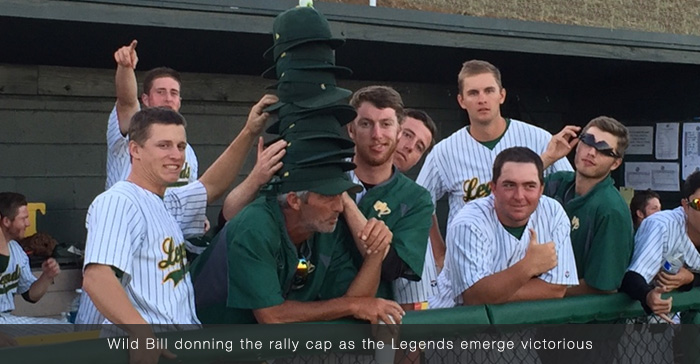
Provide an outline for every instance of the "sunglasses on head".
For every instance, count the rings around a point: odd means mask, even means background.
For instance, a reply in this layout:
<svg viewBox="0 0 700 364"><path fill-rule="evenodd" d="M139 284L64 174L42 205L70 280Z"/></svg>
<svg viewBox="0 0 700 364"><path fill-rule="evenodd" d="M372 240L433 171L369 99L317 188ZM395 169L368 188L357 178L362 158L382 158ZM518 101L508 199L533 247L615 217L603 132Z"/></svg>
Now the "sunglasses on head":
<svg viewBox="0 0 700 364"><path fill-rule="evenodd" d="M697 198L693 199L688 199L686 200L689 206L693 209L697 211L700 211L700 198Z"/></svg>
<svg viewBox="0 0 700 364"><path fill-rule="evenodd" d="M579 137L580 141L586 145L592 147L602 154L608 156L615 158L620 158L619 154L615 152L613 148L608 145L607 142L603 141L596 142L594 135L586 133L582 133Z"/></svg>

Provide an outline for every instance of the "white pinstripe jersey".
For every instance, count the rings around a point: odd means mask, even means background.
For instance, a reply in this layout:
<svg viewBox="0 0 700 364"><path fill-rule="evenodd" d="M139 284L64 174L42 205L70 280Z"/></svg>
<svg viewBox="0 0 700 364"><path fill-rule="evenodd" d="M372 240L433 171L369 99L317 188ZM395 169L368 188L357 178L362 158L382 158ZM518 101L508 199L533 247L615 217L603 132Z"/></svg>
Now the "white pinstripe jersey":
<svg viewBox="0 0 700 364"><path fill-rule="evenodd" d="M557 201L545 196L541 197L537 207L531 216L520 239L516 238L506 230L498 219L494 206L495 196L491 196L471 202L461 209L447 229L447 252L444 272L451 286L451 290L444 290L440 287L440 295L446 294L456 303L462 303L461 294L481 279L509 268L524 258L529 245L531 228L536 231L538 241L542 243L551 241L555 243L558 265L554 268L538 277L549 284L570 285L578 285L577 271L569 234L571 226L565 211Z"/></svg>
<svg viewBox="0 0 700 364"><path fill-rule="evenodd" d="M421 275L421 280L416 282L403 278L399 278L393 281L392 287L394 299L397 303L404 304L423 302L428 301L428 298L433 295L437 284L437 271L430 242L428 239L428 245L426 251L425 261ZM355 202L358 203L367 192L367 190L352 169L348 173L353 183L357 184L363 187L362 191L358 192L355 197Z"/></svg>
<svg viewBox="0 0 700 364"><path fill-rule="evenodd" d="M90 206L86 220L88 231L84 267L93 263L113 266L124 273L120 280L132 304L147 322L154 324L176 325L200 324L195 313L193 288L189 274L185 251L185 237L203 234L207 196L205 188L199 181L177 189L168 189L163 200L157 195L130 182L122 181L97 197Z"/></svg>
<svg viewBox="0 0 700 364"><path fill-rule="evenodd" d="M105 188L106 190L113 186L116 182L126 180L131 170L131 164L130 155L128 147L129 141L128 137L121 134L115 105L110 114L106 133L107 145L106 177ZM179 186L197 181L198 177L198 163L196 155L193 149L188 143L186 147L185 156L185 162L179 178L175 185Z"/></svg>
<svg viewBox="0 0 700 364"><path fill-rule="evenodd" d="M8 241L9 253L9 260L6 269L0 273L0 312L8 312L14 310L14 293L22 294L28 291L32 285L37 279L31 271L28 257L20 245L14 240Z"/></svg>
<svg viewBox="0 0 700 364"><path fill-rule="evenodd" d="M651 282L660 270L666 256L682 253L685 267L693 272L700 273L700 254L686 233L687 229L687 217L682 206L674 209L657 212L644 219L639 229L635 235L635 243L632 260L627 271L633 271L644 277L647 283Z"/></svg>
<svg viewBox="0 0 700 364"><path fill-rule="evenodd" d="M487 184L491 180L493 164L497 155L505 149L517 146L528 147L539 155L543 153L551 138L551 134L541 128L510 118L510 125L496 146L491 150L473 138L466 128L462 128L436 144L434 148L428 155L416 181L420 185L426 188L431 194L434 203L447 193L449 197L449 204L448 225L458 211L469 201L490 195L491 191ZM562 158L556 162L545 171L545 175L559 171L574 171L566 158Z"/></svg>

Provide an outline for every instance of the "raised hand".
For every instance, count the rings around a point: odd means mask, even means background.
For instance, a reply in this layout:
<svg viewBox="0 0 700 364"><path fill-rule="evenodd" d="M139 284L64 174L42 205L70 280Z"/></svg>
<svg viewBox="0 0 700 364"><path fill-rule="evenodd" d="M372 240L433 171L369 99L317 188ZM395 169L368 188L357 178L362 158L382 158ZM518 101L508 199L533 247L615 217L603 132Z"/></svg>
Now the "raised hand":
<svg viewBox="0 0 700 364"><path fill-rule="evenodd" d="M275 103L279 100L277 96L269 94L266 94L252 107L247 119L246 126L252 134L256 136L261 134L266 123L269 118L270 114L262 110Z"/></svg>
<svg viewBox="0 0 700 364"><path fill-rule="evenodd" d="M128 46L124 46L118 49L114 54L114 58L116 62L119 66L128 68L135 69L138 62L138 57L135 49L138 43L137 40L133 40Z"/></svg>
<svg viewBox="0 0 700 364"><path fill-rule="evenodd" d="M581 127L572 125L566 125L560 132L555 135L553 135L545 151L541 157L546 167L560 159L566 157L577 144L579 140L576 136L581 129Z"/></svg>
<svg viewBox="0 0 700 364"><path fill-rule="evenodd" d="M556 250L554 242L549 242L540 244L537 240L537 235L534 229L529 229L530 233L530 242L524 260L528 261L532 276L538 276L556 267L558 263Z"/></svg>

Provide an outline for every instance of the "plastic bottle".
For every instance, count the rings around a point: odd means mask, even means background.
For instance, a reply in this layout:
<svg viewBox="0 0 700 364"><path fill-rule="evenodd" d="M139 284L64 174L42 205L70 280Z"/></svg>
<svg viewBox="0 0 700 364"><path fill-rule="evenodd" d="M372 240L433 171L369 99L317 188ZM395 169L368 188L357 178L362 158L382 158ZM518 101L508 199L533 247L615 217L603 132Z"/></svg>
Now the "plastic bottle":
<svg viewBox="0 0 700 364"><path fill-rule="evenodd" d="M669 274L677 274L683 266L683 253L677 253L675 254L667 254L664 259L664 263L662 265L662 270Z"/></svg>
<svg viewBox="0 0 700 364"><path fill-rule="evenodd" d="M80 299L82 294L82 289L77 289L75 290L76 294L75 298L72 300L70 305L68 309L68 322L73 323L75 323L75 321L79 307L80 303Z"/></svg>

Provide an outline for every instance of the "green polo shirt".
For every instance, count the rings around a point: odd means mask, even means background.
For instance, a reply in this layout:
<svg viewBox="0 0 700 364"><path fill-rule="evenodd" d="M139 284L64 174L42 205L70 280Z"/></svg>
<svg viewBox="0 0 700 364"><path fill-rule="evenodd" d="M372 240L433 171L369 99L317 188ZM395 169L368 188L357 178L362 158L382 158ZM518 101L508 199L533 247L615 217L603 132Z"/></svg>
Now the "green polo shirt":
<svg viewBox="0 0 700 364"><path fill-rule="evenodd" d="M260 197L235 216L214 239L212 243L193 265L192 272L196 295L207 293L215 297L215 303L197 304L197 314L203 324L230 323L256 323L253 310L282 304L285 300L306 301L326 300L344 295L357 273L343 240L351 237L341 220L334 232L325 234L316 233L305 242L300 249L293 245L287 233L282 212L274 197ZM312 263L313 268L302 287L292 287L298 262L301 255ZM228 271L224 280L218 280L229 284L212 284L205 279L213 272L221 269ZM217 249L218 244L226 244L225 249Z"/></svg>
<svg viewBox="0 0 700 364"><path fill-rule="evenodd" d="M401 259L409 267L402 273L402 277L415 281L420 281L424 265L429 232L432 222L432 214L434 209L431 197L427 190L396 170L388 181L369 189L357 204L359 209L367 219L376 218L383 221L391 231L393 235L391 245ZM382 280L377 293L378 297L393 299L393 295L390 282ZM352 253L355 265L359 268L364 260L350 238L347 242Z"/></svg>
<svg viewBox="0 0 700 364"><path fill-rule="evenodd" d="M579 278L585 280L588 285L601 290L613 290L618 289L631 259L634 241L633 234L633 226L628 206L614 185L613 180L609 175L583 196L576 196L575 191L575 172L558 172L548 176L545 181L545 194L557 200L562 204L571 220L571 240Z"/></svg>

